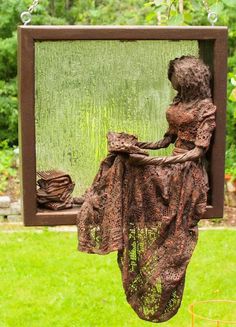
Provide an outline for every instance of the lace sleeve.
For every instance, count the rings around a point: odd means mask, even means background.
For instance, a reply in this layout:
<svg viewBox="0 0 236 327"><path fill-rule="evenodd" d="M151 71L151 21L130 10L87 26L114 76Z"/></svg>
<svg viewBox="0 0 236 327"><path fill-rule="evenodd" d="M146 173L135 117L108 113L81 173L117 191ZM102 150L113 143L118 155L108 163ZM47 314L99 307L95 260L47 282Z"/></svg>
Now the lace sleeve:
<svg viewBox="0 0 236 327"><path fill-rule="evenodd" d="M195 143L196 146L207 148L209 147L212 134L213 131L216 125L215 122L215 118L216 106L214 106L212 102L208 100L209 101L205 100L202 105L202 109L200 108L201 111L199 121L199 125L197 131Z"/></svg>

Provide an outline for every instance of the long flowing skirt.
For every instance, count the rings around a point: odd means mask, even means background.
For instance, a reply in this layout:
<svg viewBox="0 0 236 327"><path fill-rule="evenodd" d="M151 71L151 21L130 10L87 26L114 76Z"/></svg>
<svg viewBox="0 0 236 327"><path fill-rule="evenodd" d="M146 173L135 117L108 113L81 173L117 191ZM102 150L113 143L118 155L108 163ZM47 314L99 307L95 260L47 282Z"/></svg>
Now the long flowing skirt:
<svg viewBox="0 0 236 327"><path fill-rule="evenodd" d="M77 249L89 253L106 254L112 251L118 251L118 263L121 271L123 284L127 300L140 318L154 322L162 322L171 318L178 310L181 303L184 287L186 269L191 257L197 241L198 233L197 223L204 213L206 208L208 186L207 175L201 160L194 162L190 161L183 163L161 166L148 165L144 166L134 166L129 163L125 155L109 155L102 163L91 187L86 191L84 203L79 211L77 219L79 244Z"/></svg>

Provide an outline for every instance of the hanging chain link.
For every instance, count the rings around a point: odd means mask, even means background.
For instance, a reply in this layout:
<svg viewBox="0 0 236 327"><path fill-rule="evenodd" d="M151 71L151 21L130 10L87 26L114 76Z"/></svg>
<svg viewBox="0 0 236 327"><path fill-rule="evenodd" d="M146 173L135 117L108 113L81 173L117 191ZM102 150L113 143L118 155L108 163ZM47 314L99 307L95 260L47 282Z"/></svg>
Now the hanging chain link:
<svg viewBox="0 0 236 327"><path fill-rule="evenodd" d="M33 2L30 6L27 11L22 12L20 16L23 24L26 25L30 23L32 18L32 13L37 7L39 3L39 0L33 0ZM211 10L208 4L207 0L202 0L203 5L204 5L206 10L208 14L208 20L212 26L214 26L218 19L218 17L217 13ZM159 19L160 21L160 16Z"/></svg>
<svg viewBox="0 0 236 327"><path fill-rule="evenodd" d="M208 14L208 20L212 26L214 26L218 19L218 17L217 13L211 10L207 2L207 0L202 0L203 5L204 5L206 10Z"/></svg>
<svg viewBox="0 0 236 327"><path fill-rule="evenodd" d="M22 12L20 16L22 23L25 25L29 24L31 22L32 16L33 11L37 8L39 1L40 0L33 0L32 6L31 4L27 11Z"/></svg>
<svg viewBox="0 0 236 327"><path fill-rule="evenodd" d="M159 0L157 3L160 5L160 1L163 5L167 6L168 13L166 14L164 14L158 10L157 10L156 14L157 20L157 25L162 25L168 22L170 15L171 6L175 3L175 0L167 0L163 1L163 0ZM216 12L210 9L210 7L207 1L208 0L203 0L201 1L205 8L207 12L208 16L207 17L209 22L213 27L215 24L218 20L218 16ZM184 10L184 1L182 0L178 0L179 8L179 13L181 13L182 14ZM155 0L154 0L154 4L155 2Z"/></svg>

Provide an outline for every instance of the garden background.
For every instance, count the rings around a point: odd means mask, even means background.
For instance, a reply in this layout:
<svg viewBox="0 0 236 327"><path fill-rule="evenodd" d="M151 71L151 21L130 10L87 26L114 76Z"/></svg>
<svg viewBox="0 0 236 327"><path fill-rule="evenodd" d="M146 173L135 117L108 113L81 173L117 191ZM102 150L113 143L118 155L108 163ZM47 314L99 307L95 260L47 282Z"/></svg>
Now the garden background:
<svg viewBox="0 0 236 327"><path fill-rule="evenodd" d="M0 227L0 261L4 263L0 267L0 327L17 326L56 326L61 327L74 326L89 327L100 326L107 327L140 326L153 325L138 319L126 302L122 287L115 254L102 257L85 255L76 251L76 236L74 232L59 231L51 228L24 228L20 223L8 224L3 214ZM75 24L94 25L209 25L206 8L200 0L179 1L157 0L152 2L141 0L41 0L33 16L32 25L55 25ZM183 304L178 315L162 326L190 326L190 317L186 309L190 303L199 300L222 298L235 299L235 286L236 274L235 261L236 231L231 228L236 225L235 209L227 206L224 220L201 223L205 230L200 232L199 242L189 267ZM17 38L16 33L17 25L21 24L19 16L32 2L27 0L0 0L0 195L9 195L14 202L19 199L18 144L17 56ZM226 172L226 179L231 182L233 192L236 197L236 190L233 182L236 177L236 0L208 0L209 7L218 14L219 19L216 25L225 25L229 27L229 44L227 100ZM223 307L214 310L206 308L201 311L206 314L217 315L226 319L235 318L236 309ZM206 326L208 324L199 322L197 326ZM219 226L229 226L219 230Z"/></svg>
<svg viewBox="0 0 236 327"><path fill-rule="evenodd" d="M53 25L77 24L96 25L174 25L209 25L207 18L207 13L202 1L191 0L187 1L180 1L156 0L152 2L141 0L137 1L133 0L116 1L112 0L41 0L37 8L37 13L33 14L32 24ZM12 149L18 145L18 132L17 128L18 116L17 85L17 40L16 29L20 22L19 14L31 5L31 1L0 0L0 159L0 193L5 193L9 185L9 180L16 175L14 156ZM228 65L227 120L226 173L236 179L236 9L236 0L209 1L209 8L218 14L219 19L216 25L225 25L229 27L229 54ZM17 192L17 186L12 193Z"/></svg>

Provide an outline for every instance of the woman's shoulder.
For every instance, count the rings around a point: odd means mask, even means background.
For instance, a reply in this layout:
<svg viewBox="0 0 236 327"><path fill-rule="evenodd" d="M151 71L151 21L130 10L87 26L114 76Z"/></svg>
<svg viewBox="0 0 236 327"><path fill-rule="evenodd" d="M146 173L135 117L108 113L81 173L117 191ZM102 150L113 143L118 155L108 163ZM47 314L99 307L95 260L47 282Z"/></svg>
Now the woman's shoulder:
<svg viewBox="0 0 236 327"><path fill-rule="evenodd" d="M211 98L205 98L207 99L200 100L198 104L199 117L201 121L203 119L206 117L213 115L215 115L216 109L216 107L213 102Z"/></svg>

